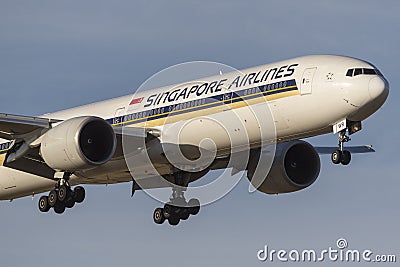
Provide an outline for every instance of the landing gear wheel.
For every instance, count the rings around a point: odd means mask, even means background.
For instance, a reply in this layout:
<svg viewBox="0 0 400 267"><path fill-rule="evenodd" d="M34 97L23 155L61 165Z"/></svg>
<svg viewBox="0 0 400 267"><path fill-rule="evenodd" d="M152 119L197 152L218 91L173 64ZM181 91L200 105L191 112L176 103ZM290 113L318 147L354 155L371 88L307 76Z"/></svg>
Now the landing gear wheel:
<svg viewBox="0 0 400 267"><path fill-rule="evenodd" d="M331 159L334 164L338 164L341 163L342 157L342 151L338 150L336 150L332 153L331 158Z"/></svg>
<svg viewBox="0 0 400 267"><path fill-rule="evenodd" d="M164 212L162 208L159 208L155 209L155 210L153 214L153 219L156 224L163 224L166 218L164 216Z"/></svg>
<svg viewBox="0 0 400 267"><path fill-rule="evenodd" d="M53 190L51 191L50 192L48 198L48 202L51 207L54 207L57 203L58 198L57 193L57 191Z"/></svg>
<svg viewBox="0 0 400 267"><path fill-rule="evenodd" d="M66 208L70 208L74 207L75 203L75 202L72 196L69 196L67 200L66 199L65 204Z"/></svg>
<svg viewBox="0 0 400 267"><path fill-rule="evenodd" d="M74 188L74 199L76 203L80 203L84 201L85 197L85 189L83 187L79 186L78 186Z"/></svg>
<svg viewBox="0 0 400 267"><path fill-rule="evenodd" d="M49 205L48 198L47 196L41 196L38 203L39 209L42 212L48 212L50 210L51 206Z"/></svg>
<svg viewBox="0 0 400 267"><path fill-rule="evenodd" d="M185 208L187 207L183 208L182 209L179 215L181 220L186 220L188 219L190 215L189 208Z"/></svg>
<svg viewBox="0 0 400 267"><path fill-rule="evenodd" d="M197 199L190 199L188 203L189 209L188 207L190 214L194 215L198 214L198 213L200 209L200 201Z"/></svg>
<svg viewBox="0 0 400 267"><path fill-rule="evenodd" d="M346 165L348 165L350 163L351 159L351 153L349 151L345 150L342 152L341 163L341 164Z"/></svg>
<svg viewBox="0 0 400 267"><path fill-rule="evenodd" d="M176 214L172 214L174 215L171 215L168 219L169 224L174 226L178 224L180 220L180 219Z"/></svg>
<svg viewBox="0 0 400 267"><path fill-rule="evenodd" d="M58 190L57 196L59 201L62 202L63 202L68 198L69 194L69 188L65 185L61 185Z"/></svg>
<svg viewBox="0 0 400 267"><path fill-rule="evenodd" d="M171 204L167 203L164 206L163 211L163 215L165 218L166 219L167 219L172 215L174 207Z"/></svg>
<svg viewBox="0 0 400 267"><path fill-rule="evenodd" d="M65 210L66 208L64 204L65 203L57 202L55 206L54 207L54 212L58 214L62 214Z"/></svg>

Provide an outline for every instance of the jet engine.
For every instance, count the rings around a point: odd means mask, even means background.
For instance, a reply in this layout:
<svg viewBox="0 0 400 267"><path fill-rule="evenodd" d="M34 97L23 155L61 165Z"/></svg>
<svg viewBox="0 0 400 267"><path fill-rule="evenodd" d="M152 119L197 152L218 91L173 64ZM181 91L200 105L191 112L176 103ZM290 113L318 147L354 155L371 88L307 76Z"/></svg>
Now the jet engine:
<svg viewBox="0 0 400 267"><path fill-rule="evenodd" d="M44 135L41 142L40 153L47 165L57 171L72 171L88 169L105 163L110 160L114 153L116 148L116 137L113 129L109 123L99 117L87 116L69 119L64 121L47 131Z"/></svg>
<svg viewBox="0 0 400 267"><path fill-rule="evenodd" d="M273 163L269 172L263 165L263 156L262 149L255 149L251 151L247 169L248 171L247 175L252 184L259 191L269 194L289 193L303 189L309 186L315 182L319 174L320 168L320 159L318 154L312 145L304 141L297 140L288 142L277 144Z"/></svg>

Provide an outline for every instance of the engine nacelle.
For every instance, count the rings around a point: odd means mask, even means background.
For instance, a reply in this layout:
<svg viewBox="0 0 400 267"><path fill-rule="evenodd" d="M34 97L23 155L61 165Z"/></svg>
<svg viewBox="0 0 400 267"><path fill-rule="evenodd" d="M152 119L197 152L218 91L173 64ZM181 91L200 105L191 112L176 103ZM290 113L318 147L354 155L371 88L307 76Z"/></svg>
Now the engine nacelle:
<svg viewBox="0 0 400 267"><path fill-rule="evenodd" d="M113 129L109 123L99 117L87 116L69 119L62 122L45 133L41 142L40 153L47 165L57 171L72 171L88 169L105 163L110 160L114 154L116 147L116 137Z"/></svg>
<svg viewBox="0 0 400 267"><path fill-rule="evenodd" d="M262 165L263 156L261 155L261 149L251 151L248 167L248 178L257 189L259 191L269 194L289 193L303 189L314 183L318 177L320 169L320 159L318 154L312 145L304 141L298 140L277 144L273 164L267 175L265 171L260 171L261 167L257 170L257 165Z"/></svg>

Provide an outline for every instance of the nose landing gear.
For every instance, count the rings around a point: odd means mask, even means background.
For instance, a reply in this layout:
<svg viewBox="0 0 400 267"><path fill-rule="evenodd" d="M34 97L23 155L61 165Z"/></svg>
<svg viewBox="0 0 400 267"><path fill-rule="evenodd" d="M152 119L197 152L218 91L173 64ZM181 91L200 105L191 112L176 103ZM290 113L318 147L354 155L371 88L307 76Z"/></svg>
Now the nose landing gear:
<svg viewBox="0 0 400 267"><path fill-rule="evenodd" d="M334 164L338 164L340 163L343 165L347 165L350 163L351 159L351 154L348 150L344 150L344 146L342 145L346 142L348 142L351 140L346 134L347 129L345 129L339 132L339 140L338 149L333 152L331 156L331 159Z"/></svg>

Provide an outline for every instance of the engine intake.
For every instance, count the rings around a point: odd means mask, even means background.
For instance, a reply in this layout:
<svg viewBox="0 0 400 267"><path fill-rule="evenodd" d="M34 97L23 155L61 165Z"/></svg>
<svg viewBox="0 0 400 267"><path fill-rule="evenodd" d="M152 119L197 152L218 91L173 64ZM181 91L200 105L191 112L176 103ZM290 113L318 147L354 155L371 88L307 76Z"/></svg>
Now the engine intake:
<svg viewBox="0 0 400 267"><path fill-rule="evenodd" d="M315 182L318 177L320 169L320 159L318 154L312 145L303 141L297 140L293 141L277 144L274 160L271 168L268 173L259 170L263 163L263 157L261 154L261 149L251 151L248 168L248 178L259 191L269 194L287 193L297 191L306 188Z"/></svg>
<svg viewBox="0 0 400 267"><path fill-rule="evenodd" d="M87 169L103 164L110 160L114 153L116 148L116 139L114 131L109 123L98 117L86 116L73 118L62 122L44 134L41 144L40 151L42 157L48 166L58 171L73 171Z"/></svg>

